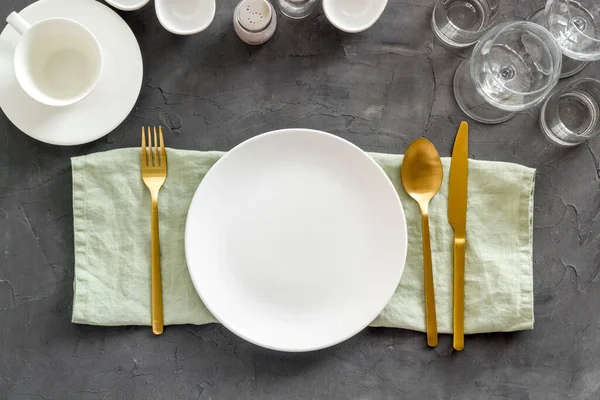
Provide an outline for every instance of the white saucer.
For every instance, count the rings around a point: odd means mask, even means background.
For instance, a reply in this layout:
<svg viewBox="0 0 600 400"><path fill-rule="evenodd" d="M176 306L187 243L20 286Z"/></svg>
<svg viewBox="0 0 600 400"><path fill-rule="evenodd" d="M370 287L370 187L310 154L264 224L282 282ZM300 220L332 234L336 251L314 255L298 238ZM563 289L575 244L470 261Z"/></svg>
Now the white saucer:
<svg viewBox="0 0 600 400"><path fill-rule="evenodd" d="M6 27L0 35L0 107L15 126L28 135L43 142L59 145L77 145L93 141L111 132L129 115L140 93L143 74L143 66L140 48L132 31L122 18L108 7L94 0L41 0L23 9L20 14L31 23L53 17L66 17L82 23L97 37L105 56L103 75L94 91L84 100L71 106L63 107L52 107L41 104L29 97L18 84L14 71L13 56L19 37L12 27Z"/></svg>
<svg viewBox="0 0 600 400"><path fill-rule="evenodd" d="M239 145L222 157L205 176L193 197L186 222L185 245L187 263L192 281L203 302L215 317L233 333L260 346L281 351L308 351L332 346L358 333L374 320L394 294L403 271L407 249L407 232L403 208L394 186L380 167L360 149L343 139L323 132L303 129L287 129L259 135Z"/></svg>

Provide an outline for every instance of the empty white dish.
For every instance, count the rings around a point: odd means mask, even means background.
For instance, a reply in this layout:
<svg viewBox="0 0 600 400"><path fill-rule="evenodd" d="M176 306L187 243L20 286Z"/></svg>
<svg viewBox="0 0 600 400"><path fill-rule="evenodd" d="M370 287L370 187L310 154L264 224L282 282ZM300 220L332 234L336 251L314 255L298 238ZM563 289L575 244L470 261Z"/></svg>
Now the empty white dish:
<svg viewBox="0 0 600 400"><path fill-rule="evenodd" d="M201 32L209 26L214 18L216 9L215 0L155 0L156 13L159 21L164 28L170 32L180 35L189 35Z"/></svg>
<svg viewBox="0 0 600 400"><path fill-rule="evenodd" d="M147 4L150 0L105 0L108 4L118 9L125 11L130 11L137 10L141 8Z"/></svg>
<svg viewBox="0 0 600 400"><path fill-rule="evenodd" d="M376 22L383 12L387 4L388 0L323 0L323 9L327 18L334 26L343 31L351 33L361 32L369 28Z"/></svg>
<svg viewBox="0 0 600 400"><path fill-rule="evenodd" d="M403 209L396 190L383 170L363 151L345 140L324 132L302 129L288 129L263 134L248 140L224 155L208 172L197 189L190 206L186 224L185 245L187 263L192 281L204 304L219 321L238 336L263 347L284 351L310 351L334 345L358 333L375 319L395 292L404 268L407 246L407 232Z"/></svg>

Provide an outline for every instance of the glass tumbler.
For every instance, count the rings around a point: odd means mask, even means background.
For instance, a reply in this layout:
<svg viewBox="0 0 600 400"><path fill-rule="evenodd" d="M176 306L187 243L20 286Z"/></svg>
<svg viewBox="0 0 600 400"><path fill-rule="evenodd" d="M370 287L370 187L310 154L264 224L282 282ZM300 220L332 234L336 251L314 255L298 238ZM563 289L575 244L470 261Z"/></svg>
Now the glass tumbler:
<svg viewBox="0 0 600 400"><path fill-rule="evenodd" d="M600 134L600 80L585 78L574 81L550 96L543 105L540 117L540 125L543 132L550 141L560 146L574 146L582 143L599 134Z"/></svg>
<svg viewBox="0 0 600 400"><path fill-rule="evenodd" d="M289 18L294 19L302 19L308 17L312 12L317 4L317 0L278 0L279 9L283 15Z"/></svg>
<svg viewBox="0 0 600 400"><path fill-rule="evenodd" d="M511 118L519 111L530 108L542 102L558 81L561 68L562 58L560 47L552 34L540 25L525 21L502 23L493 28L481 38L475 47L470 58L460 64L455 74L453 85L456 100L460 107L468 116L477 121L490 124L503 122Z"/></svg>
<svg viewBox="0 0 600 400"><path fill-rule="evenodd" d="M548 0L545 7L532 14L528 20L539 24L549 29L558 41L564 56L561 74L561 78L569 77L579 72L587 65L587 61L600 60L600 0Z"/></svg>
<svg viewBox="0 0 600 400"><path fill-rule="evenodd" d="M500 0L438 0L434 8L431 22L433 31L436 36L441 42L449 47L456 48L468 47L476 42L493 24L498 13L499 4Z"/></svg>

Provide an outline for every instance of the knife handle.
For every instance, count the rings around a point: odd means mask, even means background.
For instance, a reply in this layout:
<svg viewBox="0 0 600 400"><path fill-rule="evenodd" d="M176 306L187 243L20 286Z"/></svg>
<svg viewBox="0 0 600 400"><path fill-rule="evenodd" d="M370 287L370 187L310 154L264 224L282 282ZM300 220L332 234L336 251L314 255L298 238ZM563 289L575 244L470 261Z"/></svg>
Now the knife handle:
<svg viewBox="0 0 600 400"><path fill-rule="evenodd" d="M438 343L438 338L436 316L436 311L433 279L432 264L428 215L427 213L423 212L422 217L423 254L424 258L424 276L425 298L426 318L427 342L430 347L435 347Z"/></svg>
<svg viewBox="0 0 600 400"><path fill-rule="evenodd" d="M465 245L466 241L464 237L455 237L454 242L454 274L453 325L453 346L455 350L463 350L464 346L464 282L465 260Z"/></svg>

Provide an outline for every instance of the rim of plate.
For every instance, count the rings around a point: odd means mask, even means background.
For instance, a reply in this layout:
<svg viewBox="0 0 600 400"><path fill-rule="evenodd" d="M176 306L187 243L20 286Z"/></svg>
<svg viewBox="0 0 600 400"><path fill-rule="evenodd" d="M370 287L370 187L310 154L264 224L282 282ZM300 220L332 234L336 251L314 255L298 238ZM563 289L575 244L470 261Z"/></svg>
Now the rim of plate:
<svg viewBox="0 0 600 400"><path fill-rule="evenodd" d="M404 234L404 242L399 244L403 252L399 265L399 273L395 288L400 283L406 264L408 245L408 233L404 209L398 193L390 179L380 166L366 152L347 140L327 132L317 130L300 128L288 128L263 133L246 140L236 146L222 156L206 173L202 181L217 168L221 163L225 162L239 151L244 149L247 145L270 136L285 134L289 134L300 131L304 134L308 133L328 137L350 147L375 167L376 171L384 177L385 185L395 196L400 214L402 218L398 221ZM386 299L385 303L379 307L377 312L369 317L369 321L359 329L330 342L316 346L299 348L287 348L271 345L251 338L233 327L230 321L223 321L205 301L200 292L199 287L191 271L188 247L192 245L190 240L188 240L190 227L190 216L194 201L202 183L201 181L194 193L186 219L184 239L184 245L186 256L186 264L194 287L198 295L207 309L220 323L237 336L249 342L261 347L277 351L288 352L306 352L320 350L334 346L351 338L366 328L383 310L395 293L395 289Z"/></svg>

